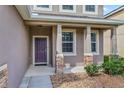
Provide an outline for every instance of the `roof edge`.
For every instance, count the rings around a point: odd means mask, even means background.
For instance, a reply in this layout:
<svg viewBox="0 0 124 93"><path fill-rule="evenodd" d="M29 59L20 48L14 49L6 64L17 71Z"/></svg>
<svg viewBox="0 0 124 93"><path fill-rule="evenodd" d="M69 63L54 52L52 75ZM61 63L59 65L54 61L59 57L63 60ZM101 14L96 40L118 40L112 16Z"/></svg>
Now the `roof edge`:
<svg viewBox="0 0 124 93"><path fill-rule="evenodd" d="M124 5L123 5L119 7L110 12L105 15L104 14L104 18L107 18L117 13L118 12L119 12L124 9Z"/></svg>

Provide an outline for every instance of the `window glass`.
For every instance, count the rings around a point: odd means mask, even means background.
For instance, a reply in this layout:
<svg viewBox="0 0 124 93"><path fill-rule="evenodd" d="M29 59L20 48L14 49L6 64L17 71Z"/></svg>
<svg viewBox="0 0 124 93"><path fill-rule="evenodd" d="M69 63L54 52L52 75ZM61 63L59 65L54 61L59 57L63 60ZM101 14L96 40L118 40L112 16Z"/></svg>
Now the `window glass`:
<svg viewBox="0 0 124 93"><path fill-rule="evenodd" d="M91 12L95 12L95 5L86 5L85 7L85 11Z"/></svg>
<svg viewBox="0 0 124 93"><path fill-rule="evenodd" d="M73 52L73 32L62 32L62 51L65 52Z"/></svg>
<svg viewBox="0 0 124 93"><path fill-rule="evenodd" d="M93 52L97 52L96 49L96 34L97 33L93 32L91 34L91 51Z"/></svg>
<svg viewBox="0 0 124 93"><path fill-rule="evenodd" d="M73 10L73 5L64 5L61 7L65 10Z"/></svg>
<svg viewBox="0 0 124 93"><path fill-rule="evenodd" d="M49 5L37 5L37 7L45 8L49 8Z"/></svg>

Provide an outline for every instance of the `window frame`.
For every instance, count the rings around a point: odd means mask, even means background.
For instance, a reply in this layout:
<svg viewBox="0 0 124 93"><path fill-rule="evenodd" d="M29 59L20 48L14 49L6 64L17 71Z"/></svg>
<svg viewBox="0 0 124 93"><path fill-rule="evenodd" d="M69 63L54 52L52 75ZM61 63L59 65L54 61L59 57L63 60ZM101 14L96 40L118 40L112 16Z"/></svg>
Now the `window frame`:
<svg viewBox="0 0 124 93"><path fill-rule="evenodd" d="M86 11L86 5L83 5L83 13L88 14L98 14L98 5L95 5L95 11L94 12L92 11Z"/></svg>
<svg viewBox="0 0 124 93"><path fill-rule="evenodd" d="M52 11L52 5L49 5L49 8L37 7L37 5L34 5L33 8L33 10L40 11Z"/></svg>
<svg viewBox="0 0 124 93"><path fill-rule="evenodd" d="M63 52L62 50L63 55L66 56L76 56L77 55L76 50L76 29L63 29L62 32L72 32L73 34L73 52ZM62 43L63 45L63 40Z"/></svg>
<svg viewBox="0 0 124 93"><path fill-rule="evenodd" d="M101 39L99 38L99 30L91 30L91 34L93 32L96 33L96 41L97 43L96 43L96 52L93 52L91 51L91 52L93 55L99 55L99 39ZM84 33L84 45L86 43L85 38L86 38L86 34ZM84 55L87 55L87 53L84 52ZM92 49L92 45L91 45L91 49ZM84 49L86 48L84 47ZM90 44L92 44L90 43ZM91 40L91 39L90 39Z"/></svg>
<svg viewBox="0 0 124 93"><path fill-rule="evenodd" d="M96 35L96 52L92 52L92 39L91 42L91 51L93 54L94 55L99 55L99 31L97 30L92 30L91 33L95 33Z"/></svg>
<svg viewBox="0 0 124 93"><path fill-rule="evenodd" d="M63 5L60 5L59 7L59 11L62 12L72 13L76 13L76 5L73 5L73 10L67 10L63 9Z"/></svg>

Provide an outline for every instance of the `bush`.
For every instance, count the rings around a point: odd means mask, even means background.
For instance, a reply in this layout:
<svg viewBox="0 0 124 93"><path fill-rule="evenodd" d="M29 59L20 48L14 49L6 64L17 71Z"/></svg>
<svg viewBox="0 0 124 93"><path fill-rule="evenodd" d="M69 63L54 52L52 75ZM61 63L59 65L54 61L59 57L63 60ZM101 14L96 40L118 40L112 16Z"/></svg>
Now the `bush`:
<svg viewBox="0 0 124 93"><path fill-rule="evenodd" d="M119 72L117 72L121 75L124 75L124 60L122 60L121 62L120 60L119 69L118 67L119 71L118 69Z"/></svg>
<svg viewBox="0 0 124 93"><path fill-rule="evenodd" d="M102 66L103 70L106 74L115 75L119 74L120 64L121 63L117 62L119 63L111 61L107 61L103 63Z"/></svg>
<svg viewBox="0 0 124 93"><path fill-rule="evenodd" d="M93 64L89 65L84 68L86 71L88 75L93 76L97 74L98 74L99 70L99 66L95 65L96 64Z"/></svg>
<svg viewBox="0 0 124 93"><path fill-rule="evenodd" d="M110 57L106 55L104 57L104 62L110 61L109 60Z"/></svg>
<svg viewBox="0 0 124 93"><path fill-rule="evenodd" d="M98 66L94 64L89 65L84 68L86 71L88 75L93 76L97 74L98 74L98 73L101 68L103 72L110 75L124 75L124 58L120 57L121 58L116 58L116 56L110 58L109 56L104 56L104 63L100 66Z"/></svg>

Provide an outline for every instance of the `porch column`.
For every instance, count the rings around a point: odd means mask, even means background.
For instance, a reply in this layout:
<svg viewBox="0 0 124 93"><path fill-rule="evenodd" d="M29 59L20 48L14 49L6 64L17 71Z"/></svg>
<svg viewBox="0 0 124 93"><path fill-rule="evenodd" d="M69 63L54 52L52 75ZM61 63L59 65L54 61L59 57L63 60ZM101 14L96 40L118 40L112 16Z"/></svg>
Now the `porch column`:
<svg viewBox="0 0 124 93"><path fill-rule="evenodd" d="M56 40L57 38L56 43L56 61L55 72L58 74L62 74L63 73L64 63L64 57L62 53L62 27L59 23L57 26L57 36Z"/></svg>
<svg viewBox="0 0 124 93"><path fill-rule="evenodd" d="M111 43L111 54L112 58L117 59L118 57L117 42L117 36L116 27L113 27L111 30L111 39L110 37Z"/></svg>
<svg viewBox="0 0 124 93"><path fill-rule="evenodd" d="M85 65L87 65L93 63L93 57L91 49L91 26L89 25L87 25L85 33L85 43L84 44L85 46L84 53L85 51L84 56L84 61Z"/></svg>
<svg viewBox="0 0 124 93"><path fill-rule="evenodd" d="M57 26L57 43L56 47L57 49L57 53L61 54L62 52L62 27L59 23Z"/></svg>

